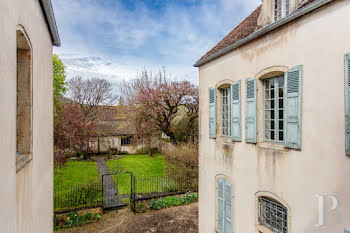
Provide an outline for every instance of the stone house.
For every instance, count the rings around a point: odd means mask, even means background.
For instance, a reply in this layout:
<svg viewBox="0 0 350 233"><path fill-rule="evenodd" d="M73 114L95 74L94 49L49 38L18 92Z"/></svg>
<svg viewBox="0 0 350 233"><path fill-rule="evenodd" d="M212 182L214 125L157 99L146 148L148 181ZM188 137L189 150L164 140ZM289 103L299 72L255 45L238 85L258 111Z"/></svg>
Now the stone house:
<svg viewBox="0 0 350 233"><path fill-rule="evenodd" d="M50 0L12 0L8 1L0 0L0 105L1 109L0 134L0 145L1 149L0 164L0 179L1 183L0 202L0 231L6 233L34 233L47 233L53 231L53 100L53 81L52 60L53 46L60 46L60 41Z"/></svg>
<svg viewBox="0 0 350 233"><path fill-rule="evenodd" d="M200 98L199 175L199 232L242 233L323 233L350 232L350 188L348 178L350 174L349 98L350 82L350 13L350 0L264 0L261 5L244 20L195 64L199 69Z"/></svg>
<svg viewBox="0 0 350 233"><path fill-rule="evenodd" d="M135 153L140 147L139 145L133 142L132 138L135 133L135 129L132 123L132 117L135 110L133 107L124 105L119 106L103 107L100 111L98 118L96 121L96 129L94 133L95 136L92 140L93 148L94 152L109 152L115 150L131 153Z"/></svg>

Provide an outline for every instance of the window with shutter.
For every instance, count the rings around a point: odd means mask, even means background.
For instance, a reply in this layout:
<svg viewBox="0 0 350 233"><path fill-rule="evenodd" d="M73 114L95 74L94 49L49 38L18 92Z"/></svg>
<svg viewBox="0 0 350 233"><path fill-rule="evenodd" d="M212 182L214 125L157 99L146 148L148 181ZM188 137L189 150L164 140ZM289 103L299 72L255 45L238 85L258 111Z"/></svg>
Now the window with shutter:
<svg viewBox="0 0 350 233"><path fill-rule="evenodd" d="M256 98L257 92L256 79L248 78L246 80L246 106L245 127L245 134L246 142L255 143L257 142L257 102Z"/></svg>
<svg viewBox="0 0 350 233"><path fill-rule="evenodd" d="M350 89L350 54L346 54L345 57L345 135L346 143L345 141L346 147L346 154L349 155L350 155L350 98L350 93L349 95Z"/></svg>
<svg viewBox="0 0 350 233"><path fill-rule="evenodd" d="M220 233L224 233L224 187L225 181L223 178L219 178L217 181L217 228Z"/></svg>
<svg viewBox="0 0 350 233"><path fill-rule="evenodd" d="M302 85L302 67L301 65L288 70L285 74L285 98L284 117L285 121L284 122L285 138L284 143L286 147L297 149L301 149L301 123L302 109L301 105Z"/></svg>
<svg viewBox="0 0 350 233"><path fill-rule="evenodd" d="M218 232L223 233L232 233L233 231L233 204L232 185L229 181L223 178L219 178L218 180L217 178L217 228Z"/></svg>
<svg viewBox="0 0 350 233"><path fill-rule="evenodd" d="M216 92L215 88L209 88L209 137L212 138L216 138Z"/></svg>
<svg viewBox="0 0 350 233"><path fill-rule="evenodd" d="M241 81L236 81L231 87L231 113L232 121L231 119L232 129L232 140L237 141L241 141Z"/></svg>

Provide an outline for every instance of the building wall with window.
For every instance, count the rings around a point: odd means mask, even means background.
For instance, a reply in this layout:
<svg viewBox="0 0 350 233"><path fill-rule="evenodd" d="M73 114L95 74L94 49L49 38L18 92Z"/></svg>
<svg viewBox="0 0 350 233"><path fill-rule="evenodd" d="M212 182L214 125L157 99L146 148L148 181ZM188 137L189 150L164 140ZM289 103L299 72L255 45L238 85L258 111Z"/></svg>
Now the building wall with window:
<svg viewBox="0 0 350 233"><path fill-rule="evenodd" d="M344 77L346 73L344 61L345 54L350 53L350 27L346 27L344 22L350 22L350 1L338 0L330 3L282 26L217 58L199 66L200 99L199 182L199 232L222 232L257 233L261 232L316 233L344 232L344 228L350 228L350 188L348 178L350 174L350 157L346 154ZM319 198L315 195L332 195L338 199L339 220L336 211L327 211L328 223L323 226L315 226L320 223ZM270 219L258 216L267 216L272 213L286 219L280 221L284 230L272 230ZM233 132L238 130L241 134L235 139L225 133L222 123L228 120ZM232 116L226 116L226 88L229 88ZM228 184L232 189L228 194L232 199L225 197L225 189L218 188L220 183ZM259 212L263 206L269 207L268 211ZM286 90L285 82L288 77L291 78ZM224 216L232 214L227 222ZM328 205L332 205L332 200L328 197ZM230 212L230 201L232 201L232 212ZM284 132L288 126L288 135ZM278 207L278 212L271 210ZM238 92L235 85L240 87Z"/></svg>
<svg viewBox="0 0 350 233"><path fill-rule="evenodd" d="M93 139L93 146L94 152L110 152L116 150L122 152L132 153L136 153L137 150L142 148L142 145L136 143L132 140L132 136L113 136L109 135L111 136L102 136Z"/></svg>
<svg viewBox="0 0 350 233"><path fill-rule="evenodd" d="M0 198L0 232L9 233L34 233L47 233L53 231L53 117L52 52L53 40L39 0L22 1L18 0L0 1L0 106L1 110L0 119L0 181L1 185Z"/></svg>

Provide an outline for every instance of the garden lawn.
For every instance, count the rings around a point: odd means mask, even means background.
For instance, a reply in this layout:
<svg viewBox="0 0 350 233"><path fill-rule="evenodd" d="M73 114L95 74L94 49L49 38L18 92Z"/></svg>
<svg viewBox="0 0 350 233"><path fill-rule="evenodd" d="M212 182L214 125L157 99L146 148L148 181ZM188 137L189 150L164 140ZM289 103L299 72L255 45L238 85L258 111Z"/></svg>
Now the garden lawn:
<svg viewBox="0 0 350 233"><path fill-rule="evenodd" d="M159 185L155 182L162 182L156 177L162 177L166 176L167 166L164 159L164 155L156 154L152 157L145 155L128 155L121 159L108 161L107 162L108 167L112 171L114 167L117 167L117 165L125 171L130 171L135 175L136 179L136 192L140 193L147 192L153 192L159 190ZM120 194L130 194L131 183L131 179L130 174L119 174L117 180L115 176L114 177L119 193ZM141 179L146 178L141 183Z"/></svg>
<svg viewBox="0 0 350 233"><path fill-rule="evenodd" d="M66 164L58 170L56 167L54 170L54 186L57 187L71 187L76 185L77 184L88 184L92 181L96 182L99 181L97 166L96 162L88 161L76 161L68 160Z"/></svg>
<svg viewBox="0 0 350 233"><path fill-rule="evenodd" d="M147 155L126 155L124 158L116 160L111 160L106 162L111 172L118 163L121 168L126 171L131 171L137 178L162 176L166 175L166 171L167 167L164 159L164 155L156 154L151 157Z"/></svg>

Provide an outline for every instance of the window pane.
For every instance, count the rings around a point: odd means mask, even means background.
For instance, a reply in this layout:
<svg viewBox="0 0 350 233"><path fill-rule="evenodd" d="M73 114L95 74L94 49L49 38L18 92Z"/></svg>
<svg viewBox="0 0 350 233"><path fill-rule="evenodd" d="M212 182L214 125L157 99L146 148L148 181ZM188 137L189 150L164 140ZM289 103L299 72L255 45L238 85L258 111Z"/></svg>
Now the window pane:
<svg viewBox="0 0 350 233"><path fill-rule="evenodd" d="M279 108L283 108L283 99L279 99Z"/></svg>
<svg viewBox="0 0 350 233"><path fill-rule="evenodd" d="M269 140L270 140L270 131L266 130L265 133L265 138Z"/></svg>
<svg viewBox="0 0 350 233"><path fill-rule="evenodd" d="M284 82L284 78L283 77L279 77L278 80L278 84L279 88L283 88Z"/></svg>
<svg viewBox="0 0 350 233"><path fill-rule="evenodd" d="M279 121L279 130L283 130L283 121Z"/></svg>
<svg viewBox="0 0 350 233"><path fill-rule="evenodd" d="M283 119L283 110L279 110L279 119Z"/></svg>
<svg viewBox="0 0 350 233"><path fill-rule="evenodd" d="M279 140L281 141L285 140L283 138L283 131L279 131Z"/></svg>
<svg viewBox="0 0 350 233"><path fill-rule="evenodd" d="M275 92L273 88L271 91L270 89L270 93L271 99L275 98L274 92Z"/></svg>
<svg viewBox="0 0 350 233"><path fill-rule="evenodd" d="M282 98L283 98L283 89L280 88L279 91L279 97Z"/></svg>
<svg viewBox="0 0 350 233"><path fill-rule="evenodd" d="M271 129L275 129L275 121L271 121L270 125L271 127Z"/></svg>
<svg viewBox="0 0 350 233"><path fill-rule="evenodd" d="M271 131L270 136L271 134L271 140L275 140L275 131Z"/></svg>
<svg viewBox="0 0 350 233"><path fill-rule="evenodd" d="M272 90L275 86L275 79L271 79L270 82L270 87Z"/></svg>
<svg viewBox="0 0 350 233"><path fill-rule="evenodd" d="M271 100L270 103L270 108L273 109L275 107L274 100Z"/></svg>
<svg viewBox="0 0 350 233"><path fill-rule="evenodd" d="M275 112L276 111L272 110L271 109L270 114L271 119L275 119Z"/></svg>

